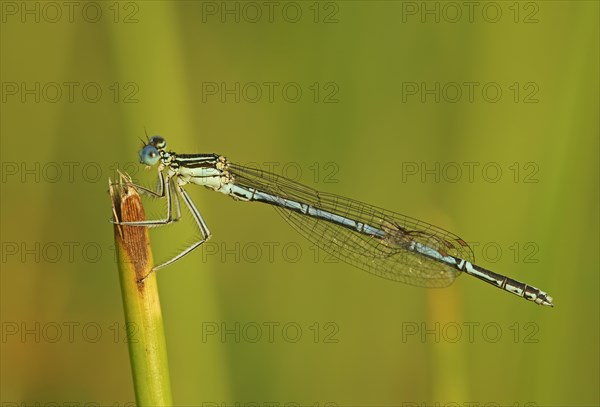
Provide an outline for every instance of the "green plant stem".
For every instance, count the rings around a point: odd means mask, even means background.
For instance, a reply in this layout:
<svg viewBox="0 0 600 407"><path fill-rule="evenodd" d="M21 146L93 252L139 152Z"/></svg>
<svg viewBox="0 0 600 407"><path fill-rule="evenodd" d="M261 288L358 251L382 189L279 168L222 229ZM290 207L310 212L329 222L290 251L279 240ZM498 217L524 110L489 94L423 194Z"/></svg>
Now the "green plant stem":
<svg viewBox="0 0 600 407"><path fill-rule="evenodd" d="M172 404L165 336L155 273L148 275L153 266L153 261L146 227L123 226L115 225L114 234L118 258L118 265L126 322L130 359L137 406L171 406ZM125 222L145 220L144 210L139 196L134 188L128 187L122 183L110 188L115 218Z"/></svg>

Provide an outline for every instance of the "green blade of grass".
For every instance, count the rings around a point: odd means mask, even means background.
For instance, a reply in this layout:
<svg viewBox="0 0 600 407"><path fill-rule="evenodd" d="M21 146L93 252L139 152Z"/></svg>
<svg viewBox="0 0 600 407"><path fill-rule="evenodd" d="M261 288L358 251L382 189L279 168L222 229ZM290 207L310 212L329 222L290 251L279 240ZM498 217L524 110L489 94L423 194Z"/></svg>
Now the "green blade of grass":
<svg viewBox="0 0 600 407"><path fill-rule="evenodd" d="M153 266L153 262L147 227L123 226L115 225L114 234L125 315L129 350L136 401L138 406L171 406L172 402L165 337L155 273L148 276ZM146 220L140 198L135 189L124 185L122 177L121 184L115 186L111 185L110 190L115 218L125 222Z"/></svg>

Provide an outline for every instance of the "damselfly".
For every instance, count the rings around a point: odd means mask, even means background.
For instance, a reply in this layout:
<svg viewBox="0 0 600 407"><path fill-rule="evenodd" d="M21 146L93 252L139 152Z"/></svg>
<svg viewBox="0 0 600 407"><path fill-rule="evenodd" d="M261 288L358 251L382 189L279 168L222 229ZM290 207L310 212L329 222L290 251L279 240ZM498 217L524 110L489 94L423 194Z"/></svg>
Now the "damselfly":
<svg viewBox="0 0 600 407"><path fill-rule="evenodd" d="M158 165L159 181L157 191L134 185L139 190L157 198L165 198L167 203L167 215L165 219L136 222L123 222L119 224L151 227L169 224L179 219L181 215L179 197L183 199L199 228L201 235L200 239L171 259L155 267L152 272L173 263L192 251L210 238L210 232L203 218L183 187L189 183L200 185L228 195L237 200L262 202L271 205L301 234L320 248L339 259L380 277L422 287L448 287L462 271L490 284L540 305L553 306L552 297L539 289L475 265L473 252L466 242L457 236L440 228L418 220L357 201L332 194L324 193L273 173L232 163L223 156L215 154L178 154L166 150L166 140L159 136L152 136L139 152L140 162L148 166Z"/></svg>

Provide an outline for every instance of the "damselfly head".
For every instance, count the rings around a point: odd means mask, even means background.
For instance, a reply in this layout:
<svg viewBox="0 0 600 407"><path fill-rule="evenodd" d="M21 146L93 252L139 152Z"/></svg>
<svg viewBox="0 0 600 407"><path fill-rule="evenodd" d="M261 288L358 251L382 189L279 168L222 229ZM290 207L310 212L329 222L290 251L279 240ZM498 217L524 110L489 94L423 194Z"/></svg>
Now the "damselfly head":
<svg viewBox="0 0 600 407"><path fill-rule="evenodd" d="M159 150L155 147L151 145L146 145L140 150L139 155L140 159L140 163L144 164L148 166L153 166L157 164L160 159L160 155Z"/></svg>

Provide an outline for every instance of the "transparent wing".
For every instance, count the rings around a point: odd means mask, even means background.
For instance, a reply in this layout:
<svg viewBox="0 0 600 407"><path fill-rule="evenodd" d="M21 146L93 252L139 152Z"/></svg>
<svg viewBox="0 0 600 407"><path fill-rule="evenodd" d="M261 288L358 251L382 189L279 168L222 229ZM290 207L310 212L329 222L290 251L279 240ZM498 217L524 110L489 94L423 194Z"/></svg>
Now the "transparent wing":
<svg viewBox="0 0 600 407"><path fill-rule="evenodd" d="M306 238L328 253L345 262L383 278L423 287L444 287L450 285L461 272L450 265L436 261L424 255L408 249L411 242L418 242L436 250L443 255L450 255L473 263L474 257L471 248L458 236L428 223L354 200L336 195L321 192L281 176L269 172L230 163L228 170L234 177L235 185L256 189L281 198L281 206L274 202L274 206L284 219ZM293 210L287 209L282 205L284 199L308 204L316 208L360 222L385 232L377 236L366 234L330 221L305 215Z"/></svg>

